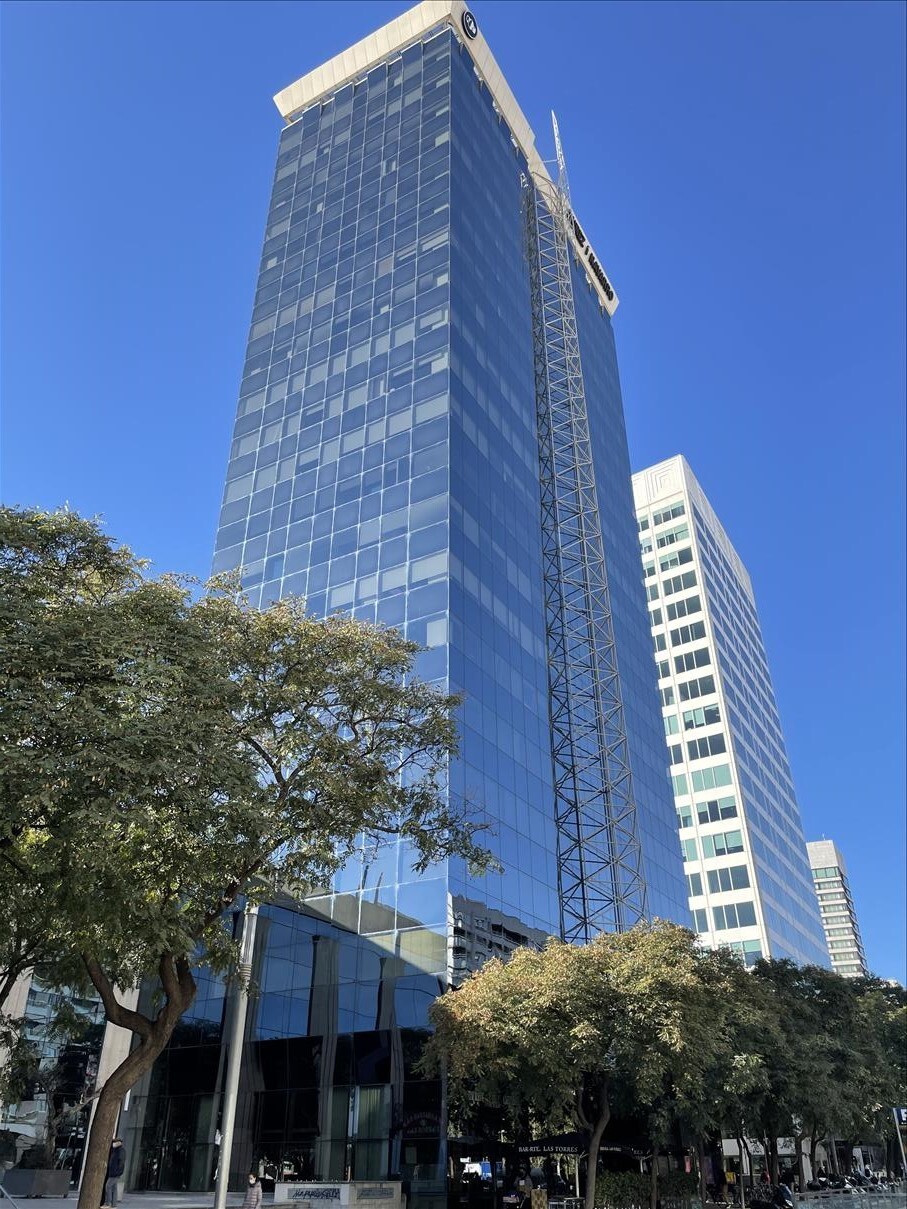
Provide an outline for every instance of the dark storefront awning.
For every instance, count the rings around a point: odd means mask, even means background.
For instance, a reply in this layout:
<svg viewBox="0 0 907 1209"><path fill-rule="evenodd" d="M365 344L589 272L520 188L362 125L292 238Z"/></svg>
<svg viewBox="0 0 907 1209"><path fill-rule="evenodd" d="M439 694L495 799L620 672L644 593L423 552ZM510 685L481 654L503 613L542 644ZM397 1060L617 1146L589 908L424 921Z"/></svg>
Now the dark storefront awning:
<svg viewBox="0 0 907 1209"><path fill-rule="evenodd" d="M518 1152L528 1156L552 1154L568 1154L572 1155L585 1154L588 1148L587 1143L583 1136L577 1132L571 1132L557 1135L553 1135L518 1145Z"/></svg>
<svg viewBox="0 0 907 1209"><path fill-rule="evenodd" d="M528 1156L563 1155L586 1155L588 1148L588 1139L578 1131L540 1138L518 1146L519 1154ZM635 1159L646 1157L647 1152L629 1145L613 1144L604 1141L600 1146L600 1154L621 1154Z"/></svg>

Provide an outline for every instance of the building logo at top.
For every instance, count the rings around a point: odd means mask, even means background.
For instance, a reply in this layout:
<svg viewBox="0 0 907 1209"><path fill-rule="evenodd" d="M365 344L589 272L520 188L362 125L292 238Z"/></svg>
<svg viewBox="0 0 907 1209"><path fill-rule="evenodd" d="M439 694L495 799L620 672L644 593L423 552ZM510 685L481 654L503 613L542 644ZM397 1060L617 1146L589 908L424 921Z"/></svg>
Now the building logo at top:
<svg viewBox="0 0 907 1209"><path fill-rule="evenodd" d="M478 28L476 20L473 14L468 9L463 12L461 19L461 25L466 35L469 39L473 39L477 36Z"/></svg>

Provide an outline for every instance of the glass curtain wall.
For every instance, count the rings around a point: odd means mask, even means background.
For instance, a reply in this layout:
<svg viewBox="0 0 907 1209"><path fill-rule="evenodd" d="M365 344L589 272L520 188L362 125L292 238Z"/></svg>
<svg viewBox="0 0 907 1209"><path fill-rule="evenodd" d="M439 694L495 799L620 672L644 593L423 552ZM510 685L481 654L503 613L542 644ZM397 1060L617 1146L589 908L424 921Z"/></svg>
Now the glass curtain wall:
<svg viewBox="0 0 907 1209"><path fill-rule="evenodd" d="M329 894L264 910L256 944L260 993L250 1009L232 1173L235 1181L253 1166L267 1179L406 1177L419 1204L446 1202L447 1144L441 1087L416 1075L414 1066L432 998L484 959L557 932L559 911L548 708L530 287L522 221L526 163L459 39L446 25L302 112L282 131L216 546L214 571L240 569L252 601L261 607L287 593L303 595L316 616L342 609L365 621L393 625L425 648L416 663L419 675L462 695L460 757L450 770L449 792L482 821L504 871L476 879L456 860L416 878L404 844L363 851L336 878ZM687 919L638 565L627 453L611 325L579 276L582 348L592 422L615 609L639 614L620 623L620 656L652 912ZM130 1187L147 1189L210 1189L218 1161L224 1027L231 1009L220 982L203 973L198 998L170 1048L133 1096L129 1112ZM662 854L662 806L670 833Z"/></svg>

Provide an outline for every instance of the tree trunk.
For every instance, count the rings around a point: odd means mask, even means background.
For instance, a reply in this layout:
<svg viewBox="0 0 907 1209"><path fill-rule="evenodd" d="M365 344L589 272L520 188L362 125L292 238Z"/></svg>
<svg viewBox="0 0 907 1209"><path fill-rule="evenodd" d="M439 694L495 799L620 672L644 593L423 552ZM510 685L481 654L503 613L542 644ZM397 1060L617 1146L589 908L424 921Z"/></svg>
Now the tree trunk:
<svg viewBox="0 0 907 1209"><path fill-rule="evenodd" d="M604 1104L592 1130L587 1155L587 1164L585 1198L585 1204L584 1209L594 1209L598 1159L602 1136L610 1119L610 1109L606 1091L603 1095Z"/></svg>
<svg viewBox="0 0 907 1209"><path fill-rule="evenodd" d="M769 1139L770 1145L770 1167L771 1181L773 1185L778 1185L780 1181L780 1175L778 1151L778 1140L775 1136Z"/></svg>
<svg viewBox="0 0 907 1209"><path fill-rule="evenodd" d="M773 1184L778 1183L776 1164L777 1140L767 1136L761 1139L764 1153L765 1166L769 1177L769 1181Z"/></svg>
<svg viewBox="0 0 907 1209"><path fill-rule="evenodd" d="M78 1209L98 1209L104 1199L104 1187L110 1148L114 1135L123 1092L118 1091L118 1083L112 1075L98 1098L90 1132L84 1166L84 1172L79 1196Z"/></svg>
<svg viewBox="0 0 907 1209"><path fill-rule="evenodd" d="M65 1115L65 1107L57 1105L57 1098L58 1092L53 1084L45 1089L45 1094L47 1102L46 1133L44 1142L45 1164L47 1168L54 1169L56 1156L56 1139Z"/></svg>
<svg viewBox="0 0 907 1209"><path fill-rule="evenodd" d="M803 1150L803 1144L806 1135L802 1134L795 1136L795 1143L797 1150L798 1192L802 1194L805 1190L806 1185L804 1161Z"/></svg>
<svg viewBox="0 0 907 1209"><path fill-rule="evenodd" d="M811 1180L815 1181L817 1169L816 1156L817 1148L819 1139L817 1131L814 1129L810 1136L810 1153L809 1151L811 1174Z"/></svg>
<svg viewBox="0 0 907 1209"><path fill-rule="evenodd" d="M187 959L165 954L160 959L159 970L165 998L162 1008L153 1020L139 1012L124 1008L116 999L112 984L96 960L87 954L83 959L89 974L102 999L108 1021L138 1034L141 1042L108 1077L98 1097L85 1155L78 1209L98 1209L102 1202L110 1149L115 1133L119 1111L124 1095L152 1066L169 1041L178 1022L195 997L196 987Z"/></svg>
<svg viewBox="0 0 907 1209"><path fill-rule="evenodd" d="M659 1150L657 1145L653 1143L653 1147L651 1165L650 1209L657 1209L658 1201L658 1160Z"/></svg>
<svg viewBox="0 0 907 1209"><path fill-rule="evenodd" d="M53 1093L45 1089L44 1093L47 1105L45 1123L45 1135L42 1148L43 1154L44 1167L51 1170L54 1166L56 1144L57 1116L53 1099Z"/></svg>
<svg viewBox="0 0 907 1209"><path fill-rule="evenodd" d="M697 1141L697 1160L699 1176L700 1194L701 1203L704 1208L705 1205L707 1192L705 1174L705 1156L702 1138L698 1136Z"/></svg>
<svg viewBox="0 0 907 1209"><path fill-rule="evenodd" d="M102 1203L109 1153L116 1129L120 1106L126 1093L151 1067L168 1042L175 1026L175 1020L169 1028L157 1030L154 1038L143 1042L120 1064L107 1080L99 1096L89 1136L84 1165L84 1172L77 1209L97 1209Z"/></svg>
<svg viewBox="0 0 907 1209"><path fill-rule="evenodd" d="M746 1173L744 1169L744 1154L746 1154L748 1161L746 1165L749 1167L750 1178L752 1181L752 1165L751 1158L746 1140L742 1136L738 1136L737 1140L739 1157L739 1172L738 1176L739 1180L741 1209L745 1209L746 1205Z"/></svg>
<svg viewBox="0 0 907 1209"><path fill-rule="evenodd" d="M846 1176L850 1175L853 1169L854 1163L853 1149L855 1144L849 1139L843 1139L844 1157L844 1170L840 1173Z"/></svg>
<svg viewBox="0 0 907 1209"><path fill-rule="evenodd" d="M826 1146L827 1151L832 1171L835 1175L840 1174L837 1147L833 1135L829 1135Z"/></svg>

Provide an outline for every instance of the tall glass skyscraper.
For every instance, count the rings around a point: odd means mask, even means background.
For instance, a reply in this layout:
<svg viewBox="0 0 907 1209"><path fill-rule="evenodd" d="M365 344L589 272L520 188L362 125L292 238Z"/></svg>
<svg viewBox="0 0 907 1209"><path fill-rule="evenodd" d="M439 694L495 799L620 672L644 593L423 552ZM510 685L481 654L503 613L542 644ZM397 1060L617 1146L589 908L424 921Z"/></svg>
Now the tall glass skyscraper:
<svg viewBox="0 0 907 1209"><path fill-rule="evenodd" d="M284 593L303 594L314 614L346 609L361 619L397 626L426 648L417 671L464 694L462 758L451 772L451 792L483 811L506 870L475 882L456 866L397 895L418 896L411 913L435 912L425 923L443 924L446 893L477 899L546 932L560 929L549 702L547 634L533 298L526 215L532 180L547 177L532 136L472 17L461 3L425 3L277 95L284 119L218 537L215 570L242 567L246 586L262 606ZM612 327L613 290L584 238L571 231L571 282L597 494L597 521L601 529L623 718L638 808L636 824L650 914L684 917L672 823L636 560L630 476ZM404 855L382 872L382 886L409 884Z"/></svg>
<svg viewBox="0 0 907 1209"><path fill-rule="evenodd" d="M676 804L693 923L705 943L734 948L749 965L764 956L828 966L828 960L793 783L749 575L686 460L680 455L633 475L642 558Z"/></svg>
<svg viewBox="0 0 907 1209"><path fill-rule="evenodd" d="M427 0L275 97L284 118L216 547L215 571L239 568L255 603L301 593L315 615L342 609L365 621L396 626L424 647L416 671L462 696L460 757L450 771L450 793L481 816L504 871L476 879L456 860L417 879L403 847L362 853L321 897L265 911L259 955L263 993L252 1007L246 1087L235 1166L254 1161L305 1176L408 1174L416 1196L440 1195L447 1155L439 1088L416 1079L410 1060L433 994L488 957L556 933L580 940L602 927L625 927L646 914L689 921L639 566L630 472L613 334L614 290L578 222L535 150L534 137L470 13L459 0ZM195 1158L183 1161L189 1186L199 1186L211 1168L220 1067L210 1058L205 1105L183 1110ZM219 1046L220 999L214 982L201 998L192 1047ZM159 1137L166 1113L150 1087L138 1099L148 1137ZM146 1167L145 1186L162 1185L158 1168Z"/></svg>

